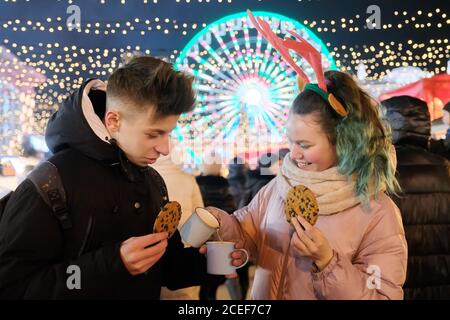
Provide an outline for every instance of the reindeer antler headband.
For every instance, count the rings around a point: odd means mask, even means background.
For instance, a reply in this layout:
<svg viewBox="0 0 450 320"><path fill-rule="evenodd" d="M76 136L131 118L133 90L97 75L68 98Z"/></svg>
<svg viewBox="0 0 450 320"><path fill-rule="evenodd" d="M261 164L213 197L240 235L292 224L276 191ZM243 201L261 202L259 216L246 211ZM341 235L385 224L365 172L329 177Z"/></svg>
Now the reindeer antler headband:
<svg viewBox="0 0 450 320"><path fill-rule="evenodd" d="M278 51L283 58L296 72L298 76L298 85L300 90L310 90L315 92L321 96L332 108L337 113L343 117L347 116L348 112L341 103L337 100L333 94L328 92L327 89L323 72L321 54L310 44L298 34L291 30L287 31L298 40L288 38L284 39L279 38L270 28L269 24L261 18L255 17L249 9L247 12L251 21L260 34ZM294 51L305 59L312 67L317 78L318 84L311 84L307 76L303 71L294 61L289 53L289 49Z"/></svg>

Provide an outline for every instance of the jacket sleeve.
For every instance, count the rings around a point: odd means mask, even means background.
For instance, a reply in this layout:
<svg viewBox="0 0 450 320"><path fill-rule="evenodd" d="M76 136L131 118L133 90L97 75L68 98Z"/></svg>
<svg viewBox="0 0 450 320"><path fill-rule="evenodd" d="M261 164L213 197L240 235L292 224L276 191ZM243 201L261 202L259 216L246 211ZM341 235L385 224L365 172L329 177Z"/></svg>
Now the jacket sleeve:
<svg viewBox="0 0 450 320"><path fill-rule="evenodd" d="M403 299L403 292L402 287L406 278L407 254L407 247L399 209L389 200L389 208L383 210L375 217L368 227L366 233L358 251L352 261L336 252L328 265L320 272L316 273L312 272L313 286L317 296L322 299L330 299L334 300L341 299Z"/></svg>
<svg viewBox="0 0 450 320"><path fill-rule="evenodd" d="M106 247L83 255L76 260L66 261L62 258L64 241L62 230L52 212L40 197L34 186L29 180L25 180L12 195L5 209L4 215L0 224L0 298L7 299L49 299L86 298L108 293L114 285L114 280L127 276L127 272L120 258L119 244ZM76 284L77 271L68 266L78 266L81 289L75 289L69 284Z"/></svg>
<svg viewBox="0 0 450 320"><path fill-rule="evenodd" d="M269 198L274 185L274 180L260 190L248 205L238 210L231 215L224 211L216 208L212 208L212 212L218 219L220 223L220 227L219 232L222 240L240 242L249 253L251 259L255 261L257 258L258 246L262 241L262 239L260 231L262 218L265 214Z"/></svg>
<svg viewBox="0 0 450 320"><path fill-rule="evenodd" d="M179 232L177 230L169 240L169 245L163 260L163 285L172 290L198 285L204 283L207 275L206 268L206 259L204 255L199 253L199 248L184 248Z"/></svg>

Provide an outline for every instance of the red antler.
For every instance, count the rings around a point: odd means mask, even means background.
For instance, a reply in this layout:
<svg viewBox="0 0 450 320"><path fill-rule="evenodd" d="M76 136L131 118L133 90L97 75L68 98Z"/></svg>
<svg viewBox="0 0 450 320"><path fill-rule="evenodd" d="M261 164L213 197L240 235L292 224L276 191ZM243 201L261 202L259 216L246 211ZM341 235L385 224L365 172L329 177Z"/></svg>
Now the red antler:
<svg viewBox="0 0 450 320"><path fill-rule="evenodd" d="M318 81L318 85L322 90L327 91L322 66L322 61L321 54L315 48L299 35L293 31L287 31L300 41L296 41L288 38L283 40L273 33L268 23L261 18L254 17L250 10L246 10L251 21L255 27L268 42L273 46L304 81L305 83L309 83L309 79L303 71L293 60L287 49L291 49L304 58L312 67L316 75Z"/></svg>
<svg viewBox="0 0 450 320"><path fill-rule="evenodd" d="M327 91L322 65L322 58L320 52L318 51L302 37L298 34L291 30L287 31L300 41L296 41L292 39L285 39L283 43L286 47L296 52L304 58L312 67L316 75L319 87L327 93Z"/></svg>
<svg viewBox="0 0 450 320"><path fill-rule="evenodd" d="M273 33L268 23L262 19L253 16L250 10L247 10L247 12L251 21L260 34L278 51L285 60L296 72L304 81L305 83L309 83L309 80L307 76L303 71L294 61L289 53L289 51L285 48L283 44L283 40Z"/></svg>

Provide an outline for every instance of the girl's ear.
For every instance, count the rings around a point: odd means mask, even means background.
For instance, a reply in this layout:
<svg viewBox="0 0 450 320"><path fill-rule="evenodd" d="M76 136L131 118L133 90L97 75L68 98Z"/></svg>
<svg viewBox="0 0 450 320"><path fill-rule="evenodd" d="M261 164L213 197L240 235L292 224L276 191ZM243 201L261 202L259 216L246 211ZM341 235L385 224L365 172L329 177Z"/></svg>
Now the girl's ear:
<svg viewBox="0 0 450 320"><path fill-rule="evenodd" d="M107 112L105 115L105 125L109 132L112 133L118 132L120 129L120 119L121 121L120 113L117 111L107 111Z"/></svg>

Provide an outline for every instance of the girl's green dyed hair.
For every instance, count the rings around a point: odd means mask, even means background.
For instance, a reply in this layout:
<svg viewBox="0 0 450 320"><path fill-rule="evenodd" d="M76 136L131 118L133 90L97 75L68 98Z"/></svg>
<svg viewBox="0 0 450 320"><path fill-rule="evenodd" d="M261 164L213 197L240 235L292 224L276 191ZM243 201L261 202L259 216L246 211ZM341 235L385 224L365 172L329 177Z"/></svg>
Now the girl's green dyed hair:
<svg viewBox="0 0 450 320"><path fill-rule="evenodd" d="M299 115L316 114L318 121L327 135L331 144L335 146L338 160L338 169L340 173L355 181L355 193L363 203L368 204L370 194L377 194L384 189L390 194L397 194L400 190L395 174L395 155L391 154L393 148L388 127L381 121L378 104L365 92L359 87L350 75L336 71L327 71L325 75L328 92L332 93L345 107L348 112L347 116L343 118L336 113L318 94L310 90L305 90L298 95L293 104L292 112Z"/></svg>

